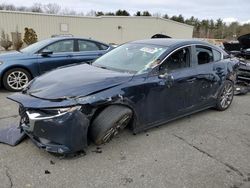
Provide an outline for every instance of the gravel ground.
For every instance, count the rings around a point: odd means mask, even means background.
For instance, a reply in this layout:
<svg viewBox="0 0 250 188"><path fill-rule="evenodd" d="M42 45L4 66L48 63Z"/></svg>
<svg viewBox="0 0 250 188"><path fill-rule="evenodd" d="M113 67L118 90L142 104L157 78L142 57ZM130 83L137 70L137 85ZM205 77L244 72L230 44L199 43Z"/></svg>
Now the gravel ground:
<svg viewBox="0 0 250 188"><path fill-rule="evenodd" d="M38 148L27 139L19 145L15 147L0 144L0 188L15 187L82 187L141 187L198 188L250 188L250 95L236 96L232 105L226 112L218 112L214 110L208 110L172 122L157 128L152 129L134 136L129 130L126 130L109 143L98 148L94 145L90 145L85 156L81 155L76 157L65 159L50 154ZM18 122L17 111L17 105L6 98L10 93L0 89L0 128L2 128Z"/></svg>

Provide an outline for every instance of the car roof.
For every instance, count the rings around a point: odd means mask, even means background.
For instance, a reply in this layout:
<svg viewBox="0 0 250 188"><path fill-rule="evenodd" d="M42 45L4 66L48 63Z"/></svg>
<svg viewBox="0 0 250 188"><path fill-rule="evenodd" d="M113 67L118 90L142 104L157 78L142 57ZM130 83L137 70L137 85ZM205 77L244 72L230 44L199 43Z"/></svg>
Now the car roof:
<svg viewBox="0 0 250 188"><path fill-rule="evenodd" d="M151 39L139 40L131 42L131 43L144 44L148 44L162 46L169 48L170 50L176 48L187 45L203 45L208 46L215 49L219 51L225 55L227 55L227 53L221 48L208 42L196 39L181 39L163 38L158 38L154 39Z"/></svg>
<svg viewBox="0 0 250 188"><path fill-rule="evenodd" d="M196 44L207 45L211 46L212 45L207 42L195 39L175 39L161 38L157 38L155 39L149 39L133 41L132 43L140 43L147 44L158 45L168 47L176 46L177 45L181 45Z"/></svg>
<svg viewBox="0 0 250 188"><path fill-rule="evenodd" d="M65 36L56 36L58 37L54 37L46 39L44 40L53 41L58 41L63 40L72 39L75 40L73 39L87 40L103 44L110 46L108 44L100 41L94 40L90 38L77 37Z"/></svg>

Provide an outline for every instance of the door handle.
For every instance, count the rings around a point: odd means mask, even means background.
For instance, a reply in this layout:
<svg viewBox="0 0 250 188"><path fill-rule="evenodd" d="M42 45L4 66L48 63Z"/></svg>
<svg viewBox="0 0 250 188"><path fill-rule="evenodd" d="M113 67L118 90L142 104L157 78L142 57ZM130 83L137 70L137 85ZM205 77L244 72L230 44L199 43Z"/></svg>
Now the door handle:
<svg viewBox="0 0 250 188"><path fill-rule="evenodd" d="M186 81L192 83L196 80L196 79L197 78L191 78Z"/></svg>
<svg viewBox="0 0 250 188"><path fill-rule="evenodd" d="M74 55L71 54L67 55L67 57L74 57L72 56Z"/></svg>

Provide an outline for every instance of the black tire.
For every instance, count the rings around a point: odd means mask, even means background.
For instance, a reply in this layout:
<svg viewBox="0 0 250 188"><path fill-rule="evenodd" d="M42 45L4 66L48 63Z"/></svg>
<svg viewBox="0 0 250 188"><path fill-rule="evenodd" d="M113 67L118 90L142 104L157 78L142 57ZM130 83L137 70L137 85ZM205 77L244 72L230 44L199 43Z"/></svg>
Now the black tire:
<svg viewBox="0 0 250 188"><path fill-rule="evenodd" d="M216 107L217 110L222 111L226 110L231 104L233 100L234 94L234 83L232 81L226 80L217 98L217 102Z"/></svg>
<svg viewBox="0 0 250 188"><path fill-rule="evenodd" d="M20 68L14 68L9 70L4 74L3 79L3 85L5 88L6 89L13 92L21 91L24 87L32 78L30 74L27 70ZM13 81L15 76L16 76L17 81ZM19 81L18 79L19 77ZM14 84L15 83L17 84ZM12 84L14 85L11 85Z"/></svg>
<svg viewBox="0 0 250 188"><path fill-rule="evenodd" d="M109 141L120 131L126 127L130 121L132 117L132 110L124 106L115 105L111 105L106 108L94 119L92 124L90 127L90 137L92 140L96 145L100 145Z"/></svg>

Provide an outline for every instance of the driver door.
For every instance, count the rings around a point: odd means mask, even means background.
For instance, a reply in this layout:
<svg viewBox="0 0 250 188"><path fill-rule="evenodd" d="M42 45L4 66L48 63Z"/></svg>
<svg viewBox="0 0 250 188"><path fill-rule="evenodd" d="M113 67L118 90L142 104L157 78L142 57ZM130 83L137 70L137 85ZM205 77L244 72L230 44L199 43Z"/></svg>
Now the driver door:
<svg viewBox="0 0 250 188"><path fill-rule="evenodd" d="M63 66L74 63L73 57L74 49L74 40L72 39L68 40L64 40L58 41L49 45L40 51L38 55L38 61L40 70L40 74L41 74L50 70L54 69L58 67ZM53 54L43 55L42 56L42 51L51 51L52 53Z"/></svg>
<svg viewBox="0 0 250 188"><path fill-rule="evenodd" d="M185 114L189 108L192 108L195 101L195 95L193 95L196 85L196 70L193 66L192 61L191 51L191 47L184 47L174 52L163 62L159 68L159 74L148 78L150 85L147 97L148 113L147 111L146 122L150 123L154 123L167 121L181 115Z"/></svg>

